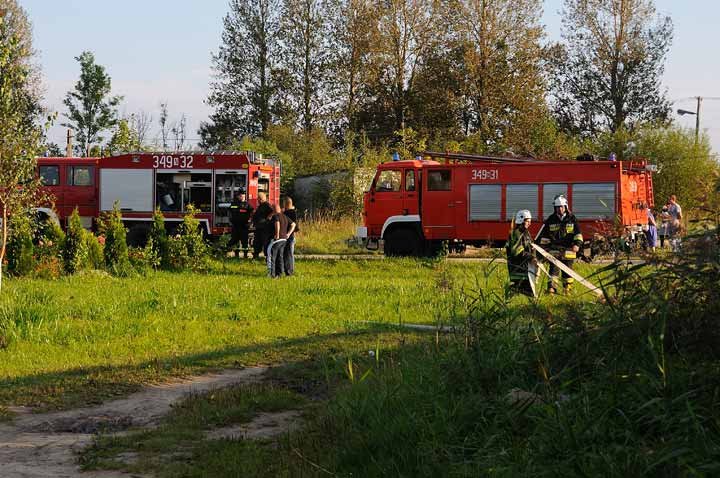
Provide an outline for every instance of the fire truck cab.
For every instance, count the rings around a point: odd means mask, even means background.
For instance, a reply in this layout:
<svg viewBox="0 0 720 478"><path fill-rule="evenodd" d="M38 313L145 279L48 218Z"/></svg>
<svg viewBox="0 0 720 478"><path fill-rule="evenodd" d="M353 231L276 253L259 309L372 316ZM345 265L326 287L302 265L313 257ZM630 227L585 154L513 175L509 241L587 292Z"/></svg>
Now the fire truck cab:
<svg viewBox="0 0 720 478"><path fill-rule="evenodd" d="M421 159L389 162L379 165L370 189L364 196L364 226L358 230L358 235L367 238L369 248L377 247L380 240L384 240L384 250L387 255L420 255L435 252L444 241L460 251L467 245L498 245L506 242L511 218L520 209L529 209L533 217L531 233L536 234L544 221L553 211L552 200L561 193L568 199L571 210L579 219L585 238L598 238L616 234L618 228L637 230L648 221L646 208L653 205L651 173L645 162L593 161L540 161L426 153L431 157L450 157L443 161Z"/></svg>
<svg viewBox="0 0 720 478"><path fill-rule="evenodd" d="M230 231L230 203L239 190L246 191L249 202L257 207L258 193L265 193L271 203L280 200L280 164L251 152L194 152L163 153L139 152L100 158L38 158L38 169L44 185L53 196L59 222L64 226L68 217L77 206L84 225L89 228L100 214L113 209L115 202L119 207L128 231L128 244L139 245L145 241L152 221L153 211L159 207L170 230L180 223L191 205L198 211L197 216L206 235L217 236ZM49 217L55 212L50 208L45 208Z"/></svg>

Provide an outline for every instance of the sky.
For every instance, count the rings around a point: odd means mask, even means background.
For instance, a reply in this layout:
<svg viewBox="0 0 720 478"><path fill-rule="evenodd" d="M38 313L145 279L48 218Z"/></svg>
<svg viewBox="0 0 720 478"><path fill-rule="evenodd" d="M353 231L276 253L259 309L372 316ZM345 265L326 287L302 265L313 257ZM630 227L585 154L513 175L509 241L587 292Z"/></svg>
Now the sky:
<svg viewBox="0 0 720 478"><path fill-rule="evenodd" d="M223 19L228 9L228 0L64 0L19 0L33 24L35 46L44 81L46 107L61 114L50 132L50 139L65 148L65 128L58 125L66 119L61 115L66 111L62 101L79 77L79 64L73 59L86 49L95 53L96 62L104 66L111 77L113 94L125 96L119 113L126 115L142 110L153 115L154 126L153 137L157 135L160 102L167 101L171 122L186 114L188 121L188 139L198 139L197 127L213 111L205 104L212 75L210 54L219 48ZM663 81L675 111L680 108L695 111L697 101L690 97L720 97L720 67L713 39L717 32L717 20L720 16L720 0L654 0L659 14L670 15L674 23L674 40L667 59ZM703 101L701 112L701 128L710 135L714 151L720 153L720 99ZM560 40L560 11L563 0L545 0L542 22L546 25L548 40ZM695 116L672 114L678 124L695 129Z"/></svg>

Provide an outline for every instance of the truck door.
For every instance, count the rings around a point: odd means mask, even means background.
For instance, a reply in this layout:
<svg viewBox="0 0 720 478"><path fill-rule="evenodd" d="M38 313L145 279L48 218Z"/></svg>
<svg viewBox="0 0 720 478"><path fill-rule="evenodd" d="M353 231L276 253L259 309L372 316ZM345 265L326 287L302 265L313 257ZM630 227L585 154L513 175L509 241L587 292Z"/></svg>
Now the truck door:
<svg viewBox="0 0 720 478"><path fill-rule="evenodd" d="M404 172L403 199L403 214L408 215L415 215L419 213L419 192L417 172L415 169L405 169Z"/></svg>
<svg viewBox="0 0 720 478"><path fill-rule="evenodd" d="M45 191L52 195L56 207L63 204L64 197L63 196L63 188L61 183L60 166L59 164L43 164L38 166L40 179Z"/></svg>
<svg viewBox="0 0 720 478"><path fill-rule="evenodd" d="M426 239L436 240L441 239L455 239L457 217L464 213L464 201L456 201L456 196L453 190L453 170L448 167L435 167L426 169L424 179L422 213L422 226Z"/></svg>
<svg viewBox="0 0 720 478"><path fill-rule="evenodd" d="M368 215L367 219L369 227L373 229L382 227L388 217L399 215L403 215L404 203L404 193L402 190L402 177L403 171L399 168L397 169L385 169L378 171L370 191L370 196L369 201L371 205L367 210Z"/></svg>
<svg viewBox="0 0 720 478"><path fill-rule="evenodd" d="M75 207L77 207L84 227L90 228L92 224L92 218L95 214L97 206L95 175L95 166L87 164L72 164L66 166L66 181L63 194L63 210L61 214L66 217L70 215Z"/></svg>

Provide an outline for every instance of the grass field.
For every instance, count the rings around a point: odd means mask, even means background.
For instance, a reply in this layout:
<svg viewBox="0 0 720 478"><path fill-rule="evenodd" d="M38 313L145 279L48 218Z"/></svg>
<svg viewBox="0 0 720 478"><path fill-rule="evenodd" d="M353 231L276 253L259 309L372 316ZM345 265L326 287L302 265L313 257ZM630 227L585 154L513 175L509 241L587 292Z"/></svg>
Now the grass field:
<svg viewBox="0 0 720 478"><path fill-rule="evenodd" d="M300 254L367 254L371 252L363 247L353 245L348 241L356 234L356 227L360 224L353 218L335 219L320 217L300 222L301 232L297 235L296 252Z"/></svg>
<svg viewBox="0 0 720 478"><path fill-rule="evenodd" d="M0 297L0 404L28 405L43 408L66 407L100 400L136 389L139 384L203 369L253 363L277 363L306 357L323 348L342 350L367 349L366 343L398 339L394 331L376 325L404 322L431 324L450 318L448 287L472 286L477 276L487 265L408 260L358 261L300 261L297 276L280 280L267 279L264 264L238 261L216 262L207 274L158 272L135 278L117 278L98 272L88 272L54 281L31 279L8 279ZM506 279L504 266L497 264L497 273L492 275L491 287L501 292Z"/></svg>
<svg viewBox="0 0 720 478"><path fill-rule="evenodd" d="M102 435L80 457L85 469L119 469L171 477L234 476L591 476L693 476L711 476L720 456L720 425L718 407L717 362L681 354L667 355L656 347L664 332L642 314L661 314L667 298L654 292L675 288L657 281L646 287L636 280L653 273L651 269L627 283L633 286L616 292L620 301L602 305L578 288L571 297L542 297L537 301L505 294L506 266L499 262L458 263L441 260L384 260L298 261L297 277L268 280L263 264L240 261L214 262L208 274L154 272L142 277L118 279L93 271L56 281L9 279L0 299L0 404L28 405L41 409L70 408L127 394L145 384L178 376L254 364L273 364L267 383L194 396L177 406L158 429L134 431L125 436ZM301 431L269 440L197 439L213 427L246 422L260 412L302 408L306 423ZM396 327L401 323L458 325L456 333L434 335ZM528 400L507 401L514 389L530 395ZM587 277L597 268L578 263L576 270ZM133 463L125 463L120 456L137 456ZM696 292L688 302L703 302Z"/></svg>

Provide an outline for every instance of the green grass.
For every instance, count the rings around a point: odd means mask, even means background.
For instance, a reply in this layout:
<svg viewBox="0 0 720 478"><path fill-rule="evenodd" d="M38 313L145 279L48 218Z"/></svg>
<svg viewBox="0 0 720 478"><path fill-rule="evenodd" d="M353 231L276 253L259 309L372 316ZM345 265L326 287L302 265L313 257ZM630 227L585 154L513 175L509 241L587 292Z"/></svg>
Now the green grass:
<svg viewBox="0 0 720 478"><path fill-rule="evenodd" d="M250 422L259 412L277 412L301 408L306 402L304 397L286 388L263 384L256 384L242 387L237 386L189 396L174 407L158 428L121 435L99 436L91 447L84 451L81 457L81 464L85 470L102 469L122 469L128 472L147 472L151 470L162 476L206 476L208 469L221 467L228 469L226 464L212 463L221 455L235 455L234 440L220 439L213 445L201 439L205 432L211 429ZM246 453L242 460L236 458L230 460L236 470L247 470L249 464L256 465L270 460L270 450L265 450L263 460L249 460ZM132 463L125 463L119 458L126 453L132 453L136 456ZM251 450L261 453L262 449L259 445ZM191 460L177 460L179 454Z"/></svg>
<svg viewBox="0 0 720 478"><path fill-rule="evenodd" d="M334 219L320 217L300 222L301 231L297 236L296 253L301 254L368 254L373 252L361 246L352 244L348 241L356 234L356 227L361 225L352 218Z"/></svg>
<svg viewBox="0 0 720 478"><path fill-rule="evenodd" d="M381 261L298 261L296 277L268 280L263 264L241 261L215 262L207 274L157 272L134 278L115 278L99 273L87 273L54 281L31 279L9 279L0 298L0 332L4 346L0 353L0 402L49 409L73 407L102 401L133 392L144 384L222 368L258 364L285 364L270 371L269 383L193 397L175 409L160 428L119 437L102 436L81 460L87 469L119 468L128 471L154 471L161 476L313 476L327 474L320 469L333 469L342 475L443 474L450 460L436 455L446 444L455 448L458 420L470 420L469 413L484 413L480 404L498 401L498 378L533 389L533 380L521 348L528 315L551 317L582 306L590 298L578 289L572 297L542 297L539 301L505 296L506 266L500 263L454 263L445 261L388 259ZM207 428L246 421L260 411L294 408L308 402L308 426L299 434L268 441L200 440ZM397 323L470 325L469 317L498 317L498 307L520 327L486 350L481 371L451 360L479 341L462 333L437 336L398 328ZM137 463L123 463L122 453L137 453ZM487 321L482 330L501 329L502 321ZM469 399L475 400L467 412L458 407ZM593 272L591 266L577 265L582 274ZM398 450L390 460L384 452Z"/></svg>
<svg viewBox="0 0 720 478"><path fill-rule="evenodd" d="M415 476L549 476L717 476L720 460L720 368L713 343L697 341L717 331L716 319L702 330L691 319L699 319L712 308L715 286L696 280L707 275L706 268L692 269L699 262L693 257L679 276L669 264L628 271L613 289L618 299L606 305L587 301L582 296L546 298L536 301L504 295L504 264L457 265L444 262L412 264L425 268L435 313L462 328L455 334L413 336L411 340L364 342L366 348L323 350L307 360L295 361L270 373L273 386L305 395L320 405L309 408L303 430L268 441L225 440L196 442L187 449L188 457L165 467L161 461L148 466L162 476ZM117 440L102 437L85 458L101 467L134 468L112 462L113 453L143 451L145 441L133 436ZM664 350L664 319L679 317L684 330L672 334L675 344ZM178 445L169 430L150 456L166 456ZM507 393L516 388L537 394L538 402L509 403ZM190 418L183 421L204 423L213 417L211 407L194 407L204 419ZM408 268L408 261L384 261L376 267ZM672 309L678 305L693 308L694 317ZM667 284L665 274L672 274L675 282ZM590 272L586 265L577 267L582 273ZM102 457L112 461L103 466Z"/></svg>
<svg viewBox="0 0 720 478"><path fill-rule="evenodd" d="M316 349L353 349L376 341L377 333L369 323L410 322L432 324L443 311L437 307L436 279L441 272L435 263L410 260L389 261L299 261L297 276L276 281L266 278L263 264L231 261L216 263L208 274L158 272L135 278L116 278L102 274L83 274L52 281L33 279L6 279L0 299L0 378L0 403L52 408L91 403L136 390L139 384L208 369L256 363L276 363L309 356ZM472 267L461 265L447 267L452 275L464 276ZM398 335L391 331L380 331L382 340L396 341Z"/></svg>

